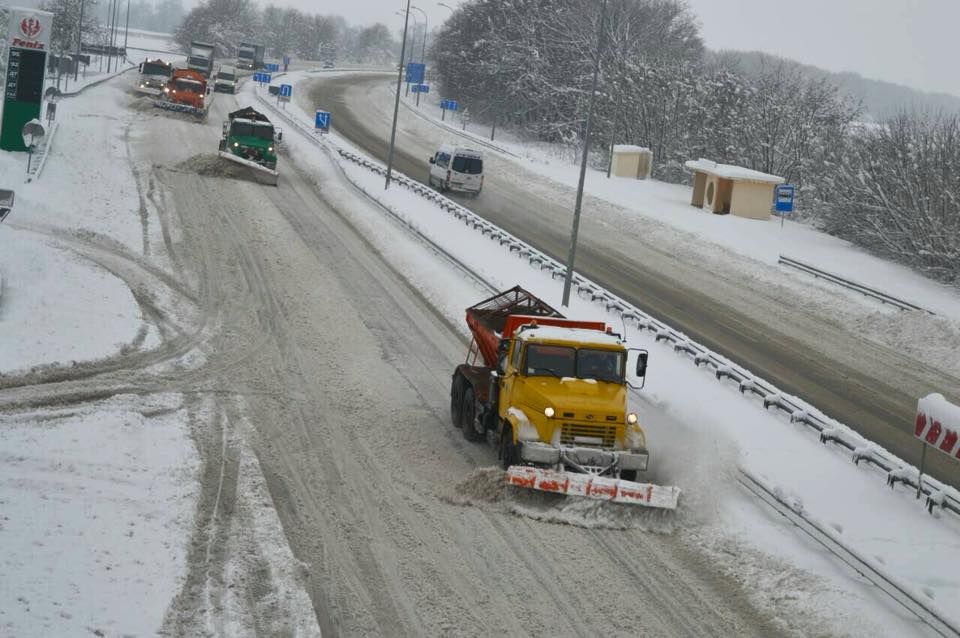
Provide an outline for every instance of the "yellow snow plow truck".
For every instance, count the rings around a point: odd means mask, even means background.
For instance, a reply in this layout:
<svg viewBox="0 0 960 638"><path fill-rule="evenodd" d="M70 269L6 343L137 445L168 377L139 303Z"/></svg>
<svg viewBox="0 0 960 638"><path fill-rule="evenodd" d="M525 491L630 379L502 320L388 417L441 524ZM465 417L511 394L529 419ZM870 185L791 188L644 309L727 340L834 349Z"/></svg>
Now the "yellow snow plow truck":
<svg viewBox="0 0 960 638"><path fill-rule="evenodd" d="M649 469L649 454L644 433L636 414L627 412L627 363L629 350L636 351L636 378L646 377L647 351L631 349L602 322L570 320L519 285L466 309L466 321L473 335L466 362L456 368L451 382L451 420L471 442L486 438L497 446L508 484L518 487L671 510L677 507L680 489L637 481L638 477Z"/></svg>

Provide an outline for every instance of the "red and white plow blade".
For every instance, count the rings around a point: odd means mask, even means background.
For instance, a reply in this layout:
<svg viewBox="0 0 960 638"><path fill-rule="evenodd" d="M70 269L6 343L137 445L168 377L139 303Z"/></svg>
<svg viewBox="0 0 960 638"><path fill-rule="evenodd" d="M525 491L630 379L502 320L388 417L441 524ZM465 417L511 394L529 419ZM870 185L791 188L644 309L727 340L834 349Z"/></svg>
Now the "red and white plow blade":
<svg viewBox="0 0 960 638"><path fill-rule="evenodd" d="M631 504L664 509L676 509L681 490L674 486L661 486L578 473L563 472L526 466L510 466L506 473L506 483L518 487L575 496L579 496L618 503Z"/></svg>

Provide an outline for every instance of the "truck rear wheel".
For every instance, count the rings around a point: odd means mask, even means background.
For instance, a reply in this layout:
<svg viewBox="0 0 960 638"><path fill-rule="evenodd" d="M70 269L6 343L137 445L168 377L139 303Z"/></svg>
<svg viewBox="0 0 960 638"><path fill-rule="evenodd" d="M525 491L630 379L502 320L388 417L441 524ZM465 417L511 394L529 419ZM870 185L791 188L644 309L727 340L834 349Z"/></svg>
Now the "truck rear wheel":
<svg viewBox="0 0 960 638"><path fill-rule="evenodd" d="M463 398L461 410L461 429L466 440L471 441L477 441L481 439L480 433L478 433L474 424L476 412L476 405L474 392L472 387L467 387L463 393Z"/></svg>
<svg viewBox="0 0 960 638"><path fill-rule="evenodd" d="M454 427L461 428L461 413L463 402L463 392L465 383L463 377L458 374L453 379L451 390L451 422Z"/></svg>

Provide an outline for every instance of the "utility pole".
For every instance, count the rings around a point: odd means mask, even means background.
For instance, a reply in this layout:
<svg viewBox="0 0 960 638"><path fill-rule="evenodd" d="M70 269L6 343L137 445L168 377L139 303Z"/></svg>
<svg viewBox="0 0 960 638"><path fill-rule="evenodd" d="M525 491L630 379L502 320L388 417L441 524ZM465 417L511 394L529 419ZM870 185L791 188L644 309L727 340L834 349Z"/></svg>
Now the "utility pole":
<svg viewBox="0 0 960 638"><path fill-rule="evenodd" d="M398 76L396 90L395 102L388 157L387 169L385 183L385 191L389 188L392 172L392 165L394 154L395 140L401 87L403 76L403 62L406 50L407 30L409 18L410 0L407 0L406 5L402 43L400 55L400 64L398 70Z"/></svg>
<svg viewBox="0 0 960 638"><path fill-rule="evenodd" d="M571 236L570 248L567 261L562 300L562 305L568 308L575 260L584 186L590 140L593 111L596 94L601 53L603 48L604 28L607 0L602 0L598 34L597 49L593 73L592 85L585 131L584 135L582 155Z"/></svg>

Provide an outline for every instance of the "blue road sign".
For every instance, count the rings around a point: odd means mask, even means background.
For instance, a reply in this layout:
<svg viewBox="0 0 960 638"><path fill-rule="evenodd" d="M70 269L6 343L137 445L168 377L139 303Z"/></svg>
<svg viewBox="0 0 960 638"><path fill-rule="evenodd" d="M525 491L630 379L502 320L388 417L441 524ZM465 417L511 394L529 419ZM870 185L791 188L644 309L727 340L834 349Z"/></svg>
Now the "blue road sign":
<svg viewBox="0 0 960 638"><path fill-rule="evenodd" d="M329 132L331 120L331 116L329 112L317 109L315 115L315 128L323 132Z"/></svg>
<svg viewBox="0 0 960 638"><path fill-rule="evenodd" d="M285 73L287 70L291 60L290 56L289 56L284 55L282 60Z"/></svg>
<svg viewBox="0 0 960 638"><path fill-rule="evenodd" d="M267 72L278 72L279 70L279 64L273 63L267 63L263 65Z"/></svg>
<svg viewBox="0 0 960 638"><path fill-rule="evenodd" d="M406 75L405 82L419 85L423 83L425 72L425 65L421 63L408 63L406 67Z"/></svg>
<svg viewBox="0 0 960 638"><path fill-rule="evenodd" d="M774 207L777 212L784 213L789 213L793 211L795 188L793 185L782 184L775 187L774 192Z"/></svg>
<svg viewBox="0 0 960 638"><path fill-rule="evenodd" d="M458 111L458 102L455 100L451 100L447 99L441 101L441 108L445 110Z"/></svg>
<svg viewBox="0 0 960 638"><path fill-rule="evenodd" d="M429 85L425 84L415 84L411 86L411 91L414 93L429 93Z"/></svg>
<svg viewBox="0 0 960 638"><path fill-rule="evenodd" d="M288 98L292 96L292 85L286 84L281 84L279 93L280 97L284 97Z"/></svg>

